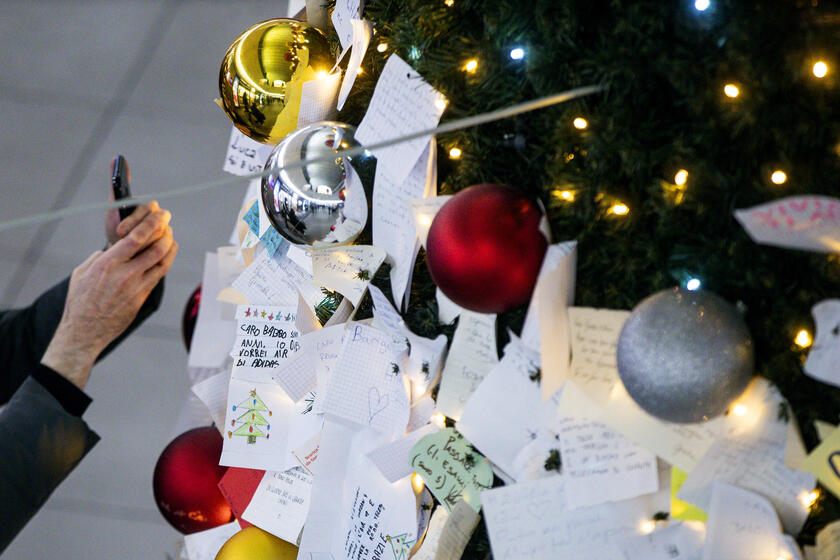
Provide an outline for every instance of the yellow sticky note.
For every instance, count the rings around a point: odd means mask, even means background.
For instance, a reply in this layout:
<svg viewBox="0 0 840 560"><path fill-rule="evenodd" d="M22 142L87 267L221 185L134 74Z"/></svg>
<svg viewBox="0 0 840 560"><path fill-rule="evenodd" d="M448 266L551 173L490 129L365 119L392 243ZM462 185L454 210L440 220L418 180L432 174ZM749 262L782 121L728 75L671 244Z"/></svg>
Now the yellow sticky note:
<svg viewBox="0 0 840 560"><path fill-rule="evenodd" d="M687 477L686 473L672 466L671 473L671 517L675 519L706 522L707 516L706 512L684 501L677 499L677 494Z"/></svg>
<svg viewBox="0 0 840 560"><path fill-rule="evenodd" d="M816 476L820 483L824 486L836 496L840 497L840 430L835 429L822 443L809 454L803 463L801 468Z"/></svg>

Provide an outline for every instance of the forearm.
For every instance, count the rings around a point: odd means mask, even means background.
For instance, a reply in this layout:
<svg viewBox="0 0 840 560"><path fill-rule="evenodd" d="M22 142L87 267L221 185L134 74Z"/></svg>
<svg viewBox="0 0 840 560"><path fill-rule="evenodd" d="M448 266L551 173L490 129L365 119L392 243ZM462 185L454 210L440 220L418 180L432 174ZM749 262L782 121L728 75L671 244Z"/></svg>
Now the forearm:
<svg viewBox="0 0 840 560"><path fill-rule="evenodd" d="M5 549L28 521L46 501L53 491L66 477L98 441L99 437L79 417L69 413L52 394L33 378L27 378L0 413L0 455L3 459L0 463L0 504L4 504L0 529L0 552Z"/></svg>

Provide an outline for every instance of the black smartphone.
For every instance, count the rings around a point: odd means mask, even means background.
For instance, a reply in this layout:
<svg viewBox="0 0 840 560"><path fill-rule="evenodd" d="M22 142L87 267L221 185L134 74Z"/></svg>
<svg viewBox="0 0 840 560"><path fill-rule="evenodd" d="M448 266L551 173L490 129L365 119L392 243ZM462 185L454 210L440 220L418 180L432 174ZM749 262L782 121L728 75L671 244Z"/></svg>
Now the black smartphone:
<svg viewBox="0 0 840 560"><path fill-rule="evenodd" d="M118 155L112 160L111 169L111 183L115 201L127 199L131 198L130 185L130 173L128 165L125 159L122 155ZM126 203L119 207L119 212L120 220L124 219L132 213L136 207L135 205L130 205Z"/></svg>

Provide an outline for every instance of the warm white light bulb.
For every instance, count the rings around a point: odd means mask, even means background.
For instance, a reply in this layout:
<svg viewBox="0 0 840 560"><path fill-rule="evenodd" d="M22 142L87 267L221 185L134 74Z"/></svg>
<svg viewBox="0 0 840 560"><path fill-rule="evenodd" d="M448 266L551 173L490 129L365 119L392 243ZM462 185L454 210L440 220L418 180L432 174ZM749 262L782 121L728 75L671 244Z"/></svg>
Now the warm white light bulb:
<svg viewBox="0 0 840 560"><path fill-rule="evenodd" d="M814 76L818 78L822 78L826 76L828 72L828 66L824 61L819 61L814 64L812 69Z"/></svg>
<svg viewBox="0 0 840 560"><path fill-rule="evenodd" d="M377 51L381 53L384 53L388 48L388 47L387 43L383 43L385 42L381 43L377 46Z"/></svg>
<svg viewBox="0 0 840 560"><path fill-rule="evenodd" d="M796 345L803 349L811 346L812 342L812 338L809 332L803 329L798 332L796 336L794 341Z"/></svg>
<svg viewBox="0 0 840 560"><path fill-rule="evenodd" d="M733 408L733 412L736 416L740 416L742 417L746 415L748 411L747 407L745 405L741 404L736 404Z"/></svg>
<svg viewBox="0 0 840 560"><path fill-rule="evenodd" d="M478 66L478 62L476 59L472 59L468 61L467 62L464 67L465 71L470 72L468 73L473 73L477 70Z"/></svg>
<svg viewBox="0 0 840 560"><path fill-rule="evenodd" d="M681 168L675 175L674 180L675 184L681 186L685 184L689 175L687 170Z"/></svg>
<svg viewBox="0 0 840 560"><path fill-rule="evenodd" d="M710 7L710 0L696 0L694 4L695 9L699 11L704 11Z"/></svg>
<svg viewBox="0 0 840 560"><path fill-rule="evenodd" d="M582 130L587 128L588 124L587 120L581 117L576 117L573 122L573 126L577 129Z"/></svg>
<svg viewBox="0 0 840 560"><path fill-rule="evenodd" d="M449 157L453 159L458 159L460 158L462 154L462 150L460 148L454 147L449 150Z"/></svg>
<svg viewBox="0 0 840 560"><path fill-rule="evenodd" d="M441 428L445 428L445 423L446 417L442 413L436 412L430 417L430 422Z"/></svg>
<svg viewBox="0 0 840 560"><path fill-rule="evenodd" d="M521 48L517 47L517 48L512 49L509 54L510 58L514 60L520 60L525 57L524 56L524 50Z"/></svg>
<svg viewBox="0 0 840 560"><path fill-rule="evenodd" d="M732 98L736 98L739 94L739 90L737 86L733 84L726 84L724 88L724 92L726 96Z"/></svg>
<svg viewBox="0 0 840 560"><path fill-rule="evenodd" d="M629 212L629 207L622 203L617 203L610 208L611 213L620 216L627 215Z"/></svg>
<svg viewBox="0 0 840 560"><path fill-rule="evenodd" d="M640 527L640 531L645 534L648 534L653 532L655 528L655 523L652 521L645 521L641 523Z"/></svg>
<svg viewBox="0 0 840 560"><path fill-rule="evenodd" d="M691 278L686 284L686 289L690 291L695 291L701 287L701 282L700 280L696 278Z"/></svg>
<svg viewBox="0 0 840 560"><path fill-rule="evenodd" d="M785 172L781 170L775 170L771 175L771 180L775 185L780 185L786 182L787 176Z"/></svg>

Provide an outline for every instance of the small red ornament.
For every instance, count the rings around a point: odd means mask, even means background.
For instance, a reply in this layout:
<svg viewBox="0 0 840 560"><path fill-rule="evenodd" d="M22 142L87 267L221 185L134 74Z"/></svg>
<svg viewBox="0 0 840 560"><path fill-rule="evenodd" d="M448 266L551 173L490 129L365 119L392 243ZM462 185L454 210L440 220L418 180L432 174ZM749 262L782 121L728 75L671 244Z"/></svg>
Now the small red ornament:
<svg viewBox="0 0 840 560"><path fill-rule="evenodd" d="M549 241L539 227L544 214L537 202L511 187L493 184L480 184L462 190L440 208L430 227L426 247L428 268L435 283L448 298L464 308L481 313L500 313L529 302Z"/></svg>
<svg viewBox="0 0 840 560"><path fill-rule="evenodd" d="M222 438L214 426L189 430L176 438L163 450L157 462L153 477L153 490L156 502L164 518L177 530L184 534L188 534L209 529L231 522L233 518L230 506L218 488L218 483L228 468L218 464L222 448Z"/></svg>
<svg viewBox="0 0 840 560"><path fill-rule="evenodd" d="M201 285L200 283L190 296L186 304L182 317L182 337L188 352L191 346L191 342L197 319L200 304L201 294Z"/></svg>

